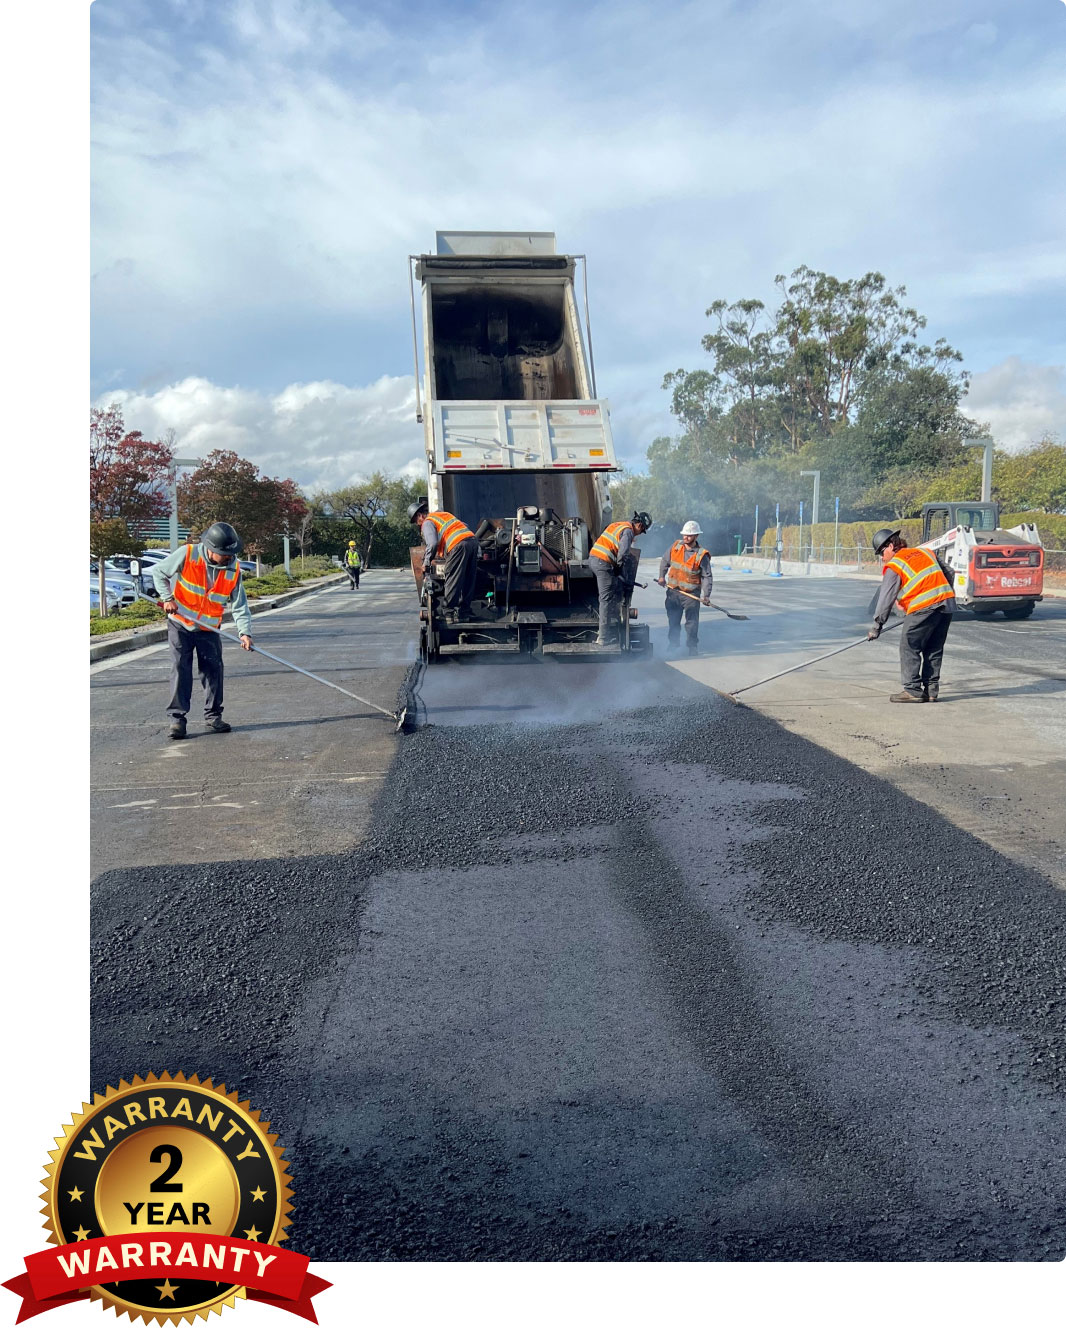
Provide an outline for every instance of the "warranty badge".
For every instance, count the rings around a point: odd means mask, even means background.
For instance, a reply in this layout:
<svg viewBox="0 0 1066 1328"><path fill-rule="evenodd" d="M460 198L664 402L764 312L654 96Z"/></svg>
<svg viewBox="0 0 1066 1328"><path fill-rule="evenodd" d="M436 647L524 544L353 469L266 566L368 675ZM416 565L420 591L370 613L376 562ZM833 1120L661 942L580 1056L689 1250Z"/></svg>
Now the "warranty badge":
<svg viewBox="0 0 1066 1328"><path fill-rule="evenodd" d="M75 1114L47 1165L43 1212L53 1248L25 1257L26 1272L2 1284L24 1298L17 1322L69 1301L90 1297L134 1318L163 1323L203 1318L246 1297L270 1303L317 1322L310 1298L331 1284L307 1272L308 1258L283 1248L291 1205L283 1149L250 1103L199 1077L165 1073L121 1082Z"/></svg>

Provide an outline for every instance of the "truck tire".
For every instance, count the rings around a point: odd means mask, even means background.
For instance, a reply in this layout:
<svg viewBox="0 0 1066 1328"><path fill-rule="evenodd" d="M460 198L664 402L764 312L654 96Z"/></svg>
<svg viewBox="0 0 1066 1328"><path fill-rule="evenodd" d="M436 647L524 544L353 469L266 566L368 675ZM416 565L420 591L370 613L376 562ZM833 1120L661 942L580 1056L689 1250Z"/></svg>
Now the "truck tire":
<svg viewBox="0 0 1066 1328"><path fill-rule="evenodd" d="M1035 607L1033 600L1021 605L1003 610L1004 618L1012 620L1024 619L1031 616Z"/></svg>

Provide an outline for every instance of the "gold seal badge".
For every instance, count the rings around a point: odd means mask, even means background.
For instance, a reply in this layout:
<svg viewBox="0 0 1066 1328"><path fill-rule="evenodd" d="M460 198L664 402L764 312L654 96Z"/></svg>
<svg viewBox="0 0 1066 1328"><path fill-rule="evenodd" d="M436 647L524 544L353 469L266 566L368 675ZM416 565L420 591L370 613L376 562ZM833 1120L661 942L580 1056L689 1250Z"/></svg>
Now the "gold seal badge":
<svg viewBox="0 0 1066 1328"><path fill-rule="evenodd" d="M278 1245L286 1239L291 1192L285 1174L288 1164L267 1122L235 1093L194 1076L149 1073L96 1095L65 1127L46 1169L44 1214L51 1244L64 1246L101 1237L210 1236ZM91 1286L90 1297L134 1318L163 1323L204 1318L245 1295L244 1286L201 1279L149 1276Z"/></svg>

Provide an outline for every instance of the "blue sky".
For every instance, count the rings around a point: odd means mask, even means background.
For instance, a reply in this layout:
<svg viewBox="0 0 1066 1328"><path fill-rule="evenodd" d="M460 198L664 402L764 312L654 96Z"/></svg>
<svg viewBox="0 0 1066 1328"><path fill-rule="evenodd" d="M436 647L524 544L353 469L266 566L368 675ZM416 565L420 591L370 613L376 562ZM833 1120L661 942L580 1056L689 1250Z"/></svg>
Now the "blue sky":
<svg viewBox="0 0 1066 1328"><path fill-rule="evenodd" d="M341 483L376 466L416 465L422 439L413 417L406 254L431 249L435 229L555 229L561 250L587 253L599 390L610 399L618 449L633 464L671 421L660 383L665 370L699 367L706 306L715 298L773 297L772 277L804 263L847 277L878 268L929 318L929 332L957 344L975 377L969 409L1011 447L1050 430L1066 436L1066 255L1063 248L1066 7L1062 0L790 0L435 5L308 0L96 0L92 7L92 399L122 401L128 422L151 433L173 426L185 452L227 445L309 486Z"/></svg>

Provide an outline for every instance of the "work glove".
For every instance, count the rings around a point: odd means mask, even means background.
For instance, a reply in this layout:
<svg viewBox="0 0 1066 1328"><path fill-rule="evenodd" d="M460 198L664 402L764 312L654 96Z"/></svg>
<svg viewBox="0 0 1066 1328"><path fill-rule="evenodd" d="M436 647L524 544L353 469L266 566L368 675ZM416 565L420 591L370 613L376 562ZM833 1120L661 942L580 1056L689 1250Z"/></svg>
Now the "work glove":
<svg viewBox="0 0 1066 1328"><path fill-rule="evenodd" d="M662 587L666 587L666 582L665 578L657 578L657 584Z"/></svg>
<svg viewBox="0 0 1066 1328"><path fill-rule="evenodd" d="M706 597L701 600L701 604L704 606L710 606L711 601Z"/></svg>
<svg viewBox="0 0 1066 1328"><path fill-rule="evenodd" d="M867 633L867 640L872 641L877 639L883 630L881 624L875 623L869 630Z"/></svg>

